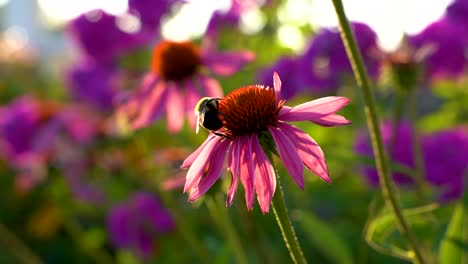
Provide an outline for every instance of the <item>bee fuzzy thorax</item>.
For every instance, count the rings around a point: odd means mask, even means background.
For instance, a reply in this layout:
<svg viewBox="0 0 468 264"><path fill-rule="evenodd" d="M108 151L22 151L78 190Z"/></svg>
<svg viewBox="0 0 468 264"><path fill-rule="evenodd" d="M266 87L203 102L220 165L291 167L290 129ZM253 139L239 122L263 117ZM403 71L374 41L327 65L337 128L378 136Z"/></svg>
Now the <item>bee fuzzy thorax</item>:
<svg viewBox="0 0 468 264"><path fill-rule="evenodd" d="M204 97L198 102L194 110L195 114L197 117L196 133L198 133L200 125L201 126L209 130L214 131L220 129L223 125L223 124L219 117L219 111L218 109L219 105L219 101L222 99L209 97Z"/></svg>

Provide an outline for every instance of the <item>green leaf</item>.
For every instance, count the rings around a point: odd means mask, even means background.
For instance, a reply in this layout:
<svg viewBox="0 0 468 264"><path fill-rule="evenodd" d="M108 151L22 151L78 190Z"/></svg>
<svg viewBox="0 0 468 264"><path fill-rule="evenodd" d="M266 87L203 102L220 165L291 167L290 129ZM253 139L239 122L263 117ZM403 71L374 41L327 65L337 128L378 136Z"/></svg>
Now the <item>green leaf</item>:
<svg viewBox="0 0 468 264"><path fill-rule="evenodd" d="M441 243L439 251L439 259L438 263L443 264L457 264L468 263L468 214L466 206L463 202L459 202L454 211L446 232L444 237Z"/></svg>
<svg viewBox="0 0 468 264"><path fill-rule="evenodd" d="M377 216L373 217L368 222L364 230L365 238L368 244L376 250L384 254L407 260L412 260L414 253L406 249L406 242L397 229L396 219L394 215L387 211ZM438 208L438 204L431 204L425 206L403 210L403 214L410 225L415 232L420 231L426 235L431 235L431 231L435 225L431 213Z"/></svg>
<svg viewBox="0 0 468 264"><path fill-rule="evenodd" d="M353 257L350 249L343 239L333 228L314 215L309 213L302 212L298 212L297 215L303 230L307 237L318 251L332 263L337 263L344 264L353 263Z"/></svg>

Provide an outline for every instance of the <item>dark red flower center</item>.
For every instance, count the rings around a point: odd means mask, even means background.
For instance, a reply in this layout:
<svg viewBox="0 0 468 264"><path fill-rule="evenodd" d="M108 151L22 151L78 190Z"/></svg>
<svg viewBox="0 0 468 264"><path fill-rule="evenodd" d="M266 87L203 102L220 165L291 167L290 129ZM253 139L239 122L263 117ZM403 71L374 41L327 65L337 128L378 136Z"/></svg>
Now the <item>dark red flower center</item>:
<svg viewBox="0 0 468 264"><path fill-rule="evenodd" d="M234 90L219 102L219 117L222 121L226 136L230 137L234 137L245 134L259 133L267 129L269 125L275 125L277 121L277 116L280 109L284 102L280 103L280 107L276 107L276 99L274 90L269 88L268 89L257 85L251 85Z"/></svg>
<svg viewBox="0 0 468 264"><path fill-rule="evenodd" d="M181 81L192 76L196 73L201 62L199 49L194 43L190 42L163 41L156 45L153 51L151 70L161 76L164 80L173 81Z"/></svg>

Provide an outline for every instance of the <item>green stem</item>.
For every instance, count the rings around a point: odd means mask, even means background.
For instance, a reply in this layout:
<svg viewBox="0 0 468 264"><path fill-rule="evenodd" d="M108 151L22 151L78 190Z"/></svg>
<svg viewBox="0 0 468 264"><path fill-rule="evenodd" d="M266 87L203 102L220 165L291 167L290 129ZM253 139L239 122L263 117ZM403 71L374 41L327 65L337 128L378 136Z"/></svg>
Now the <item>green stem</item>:
<svg viewBox="0 0 468 264"><path fill-rule="evenodd" d="M355 77L358 85L362 91L365 105L364 108L368 127L372 142L373 150L375 158L377 171L380 178L382 194L387 206L391 209L395 216L401 233L408 241L410 247L414 253L414 263L425 263L419 244L415 236L412 232L406 220L398 203L394 185L389 176L390 172L386 155L384 151L383 143L379 127L379 121L376 106L375 99L371 89L370 81L365 68L362 57L356 43L356 41L345 13L343 5L341 0L332 0L339 21L341 36L352 66Z"/></svg>
<svg viewBox="0 0 468 264"><path fill-rule="evenodd" d="M389 146L389 150L392 156L394 151L397 140L399 125L403 115L403 110L405 93L403 91L399 90L398 90L395 97L395 104L393 108L392 121L392 135Z"/></svg>
<svg viewBox="0 0 468 264"><path fill-rule="evenodd" d="M287 209L285 205L283 192L282 187L280 183L280 179L277 173L277 189L273 198L272 202L273 210L284 240L292 258L295 263L307 263L299 243L290 219L288 215Z"/></svg>
<svg viewBox="0 0 468 264"><path fill-rule="evenodd" d="M419 196L423 199L425 199L427 194L428 186L424 178L425 174L424 158L423 154L422 145L420 139L420 133L417 124L417 108L416 91L414 88L409 95L409 115L412 126L411 133L412 143L413 157L415 164L414 177L417 185L417 189Z"/></svg>
<svg viewBox="0 0 468 264"><path fill-rule="evenodd" d="M220 202L220 197L215 197L207 196L205 200L206 204L211 215L214 221L218 226L221 232L225 237L230 247L233 252L233 254L236 259L235 263L244 264L248 263L247 258L241 245L241 243L236 231L232 223L229 218L228 212L222 202Z"/></svg>
<svg viewBox="0 0 468 264"><path fill-rule="evenodd" d="M0 223L0 242L4 247L9 249L14 256L22 263L31 264L38 264L43 263L39 257L21 240L13 233L2 223Z"/></svg>

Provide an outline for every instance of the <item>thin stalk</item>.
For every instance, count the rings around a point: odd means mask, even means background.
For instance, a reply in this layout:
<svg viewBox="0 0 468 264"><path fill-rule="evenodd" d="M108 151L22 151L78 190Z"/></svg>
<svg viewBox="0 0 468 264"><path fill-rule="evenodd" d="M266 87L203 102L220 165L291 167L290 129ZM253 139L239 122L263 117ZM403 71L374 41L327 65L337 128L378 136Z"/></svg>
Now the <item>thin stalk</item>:
<svg viewBox="0 0 468 264"><path fill-rule="evenodd" d="M39 264L43 263L41 259L20 239L13 233L2 223L0 223L0 242L5 248L9 249L12 254L22 263L31 264Z"/></svg>
<svg viewBox="0 0 468 264"><path fill-rule="evenodd" d="M244 264L248 263L247 258L241 245L241 243L233 224L230 220L226 209L222 202L220 203L219 197L215 197L207 196L205 200L206 204L211 215L214 221L218 226L221 232L225 237L236 260L235 263Z"/></svg>
<svg viewBox="0 0 468 264"><path fill-rule="evenodd" d="M409 95L409 116L412 126L411 133L412 143L413 157L415 164L414 176L417 186L417 190L421 198L425 199L428 191L428 186L424 178L425 174L425 167L422 146L420 138L421 134L417 125L417 118L418 120L417 112L416 91L414 88Z"/></svg>
<svg viewBox="0 0 468 264"><path fill-rule="evenodd" d="M390 155L393 155L395 148L396 143L398 140L397 136L398 136L399 125L401 120L402 120L404 105L404 92L400 90L398 90L395 97L395 103L393 107L392 120L392 135L389 146Z"/></svg>
<svg viewBox="0 0 468 264"><path fill-rule="evenodd" d="M379 127L379 120L376 107L375 99L371 89L371 84L364 65L362 57L356 43L356 41L345 13L342 0L332 0L339 22L340 33L350 61L358 85L362 91L365 105L364 110L371 139L375 158L377 171L380 178L382 194L387 206L391 209L395 216L401 233L407 240L414 253L413 262L422 264L425 263L423 256L422 251L416 238L403 215L402 210L397 200L395 189L390 177L390 171L386 155L384 151L383 143Z"/></svg>

